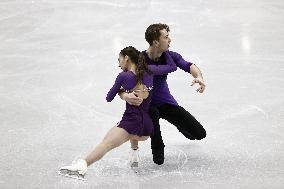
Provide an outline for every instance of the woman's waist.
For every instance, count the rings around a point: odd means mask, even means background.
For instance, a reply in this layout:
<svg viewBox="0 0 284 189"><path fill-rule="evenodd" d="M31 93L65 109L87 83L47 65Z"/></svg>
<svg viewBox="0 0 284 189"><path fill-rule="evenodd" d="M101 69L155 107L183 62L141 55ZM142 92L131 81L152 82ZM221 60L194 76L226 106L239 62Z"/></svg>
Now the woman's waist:
<svg viewBox="0 0 284 189"><path fill-rule="evenodd" d="M139 106L133 105L129 105L131 104L126 103L126 111L135 111L139 112L143 111L148 112L148 111L150 107L150 102L144 103L146 102L142 102Z"/></svg>

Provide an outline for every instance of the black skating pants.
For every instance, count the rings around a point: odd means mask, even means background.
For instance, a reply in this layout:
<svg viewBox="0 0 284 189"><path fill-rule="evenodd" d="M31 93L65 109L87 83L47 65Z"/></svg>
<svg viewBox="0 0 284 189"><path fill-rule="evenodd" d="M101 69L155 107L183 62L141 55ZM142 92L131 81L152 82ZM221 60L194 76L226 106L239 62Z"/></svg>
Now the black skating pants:
<svg viewBox="0 0 284 189"><path fill-rule="evenodd" d="M177 127L178 130L187 138L191 140L200 140L206 137L206 131L200 123L196 120L194 116L193 116L181 106L176 106L168 104L165 104L157 107L151 106L149 110L150 118L151 116L154 126L154 134L151 138L151 149L156 148L154 149L160 148L164 148L165 145L164 145L161 133L159 121L160 118L167 120L170 123Z"/></svg>

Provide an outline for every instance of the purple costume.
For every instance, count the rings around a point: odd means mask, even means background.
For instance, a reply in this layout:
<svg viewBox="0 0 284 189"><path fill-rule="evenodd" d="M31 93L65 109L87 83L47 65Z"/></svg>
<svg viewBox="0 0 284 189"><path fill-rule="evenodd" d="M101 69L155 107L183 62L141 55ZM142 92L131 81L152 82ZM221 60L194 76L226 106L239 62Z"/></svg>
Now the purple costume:
<svg viewBox="0 0 284 189"><path fill-rule="evenodd" d="M178 107L178 103L170 93L167 82L167 73L158 75L154 76L153 83L153 88L151 106L159 106L165 104L170 104ZM193 64L190 62L188 62L183 59L181 55L175 52L171 51L167 51L162 54L160 60L156 62L150 59L147 54L146 51L142 51L145 57L146 62L148 66L153 65L162 65L166 64L169 58L174 61L177 67L178 67L186 72L190 73L190 66Z"/></svg>
<svg viewBox="0 0 284 189"><path fill-rule="evenodd" d="M117 126L126 130L130 134L141 136L149 136L153 135L154 127L151 119L148 113L151 101L152 94L153 80L153 75L162 75L175 71L177 69L176 65L171 57L169 53L165 53L166 60L165 65L149 65L148 68L154 73L152 75L145 72L142 79L142 83L148 88L149 92L149 96L145 99L143 101L140 106L129 105L126 101L126 109L123 115L122 119ZM113 86L108 93L106 99L108 102L112 101L121 88L122 87L125 91L129 91L135 87L137 83L136 82L136 75L130 71L125 72L121 72L117 77Z"/></svg>

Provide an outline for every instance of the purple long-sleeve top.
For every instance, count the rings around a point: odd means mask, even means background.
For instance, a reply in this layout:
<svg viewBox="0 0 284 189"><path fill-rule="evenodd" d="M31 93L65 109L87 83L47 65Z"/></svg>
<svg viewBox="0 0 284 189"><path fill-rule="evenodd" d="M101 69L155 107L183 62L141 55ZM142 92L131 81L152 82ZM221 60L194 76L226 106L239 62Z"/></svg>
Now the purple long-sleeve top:
<svg viewBox="0 0 284 189"><path fill-rule="evenodd" d="M151 106L159 106L165 104L178 105L177 101L174 98L170 93L170 91L168 87L167 78L167 73L163 74L162 74L154 76L153 81L153 90L152 95ZM177 67L178 67L186 72L190 73L190 67L192 64L191 62L185 61L181 55L175 52L171 51L167 51L162 54L160 60L156 62L150 59L147 54L146 51L143 51L148 66L153 65L165 65L169 58L173 60Z"/></svg>
<svg viewBox="0 0 284 189"><path fill-rule="evenodd" d="M148 65L148 67L152 72L152 74L147 73L145 72L142 79L142 83L149 89L153 89L153 76L161 76L177 70L177 66L174 61L169 54L165 54L166 60L163 65ZM125 90L128 91L132 89L136 86L137 82L136 81L136 75L131 71L122 71L124 72L120 72L116 79L114 84L108 93L106 99L108 102L112 101L118 92L120 91L121 87Z"/></svg>

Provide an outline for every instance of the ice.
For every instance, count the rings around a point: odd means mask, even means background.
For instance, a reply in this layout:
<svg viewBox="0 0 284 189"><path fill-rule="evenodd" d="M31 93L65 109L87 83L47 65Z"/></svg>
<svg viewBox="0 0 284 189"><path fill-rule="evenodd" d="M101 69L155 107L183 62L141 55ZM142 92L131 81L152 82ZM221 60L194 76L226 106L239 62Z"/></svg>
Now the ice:
<svg viewBox="0 0 284 189"><path fill-rule="evenodd" d="M40 0L36 1L10 0L0 0L0 129L1 133L0 160L0 188L101 188L106 189L123 188L136 189L161 188L165 189L182 188L264 188L284 188L284 148L283 144L284 102L284 26L284 2L280 0L271 1L265 0L209 0L182 0L176 1L162 0L111 0L107 1L83 0ZM81 182L59 176L56 172L59 168L88 153L100 142L106 132L120 120L125 107L124 102L118 97L111 103L106 102L105 97L120 70L117 63L118 53L123 47L131 45L143 50L148 47L143 35L149 23L165 22L170 26L171 50L179 52L186 59L195 63L202 70L207 87L204 94L196 94L196 86L191 87L192 76L180 70L168 76L168 80L171 91L179 103L199 120L207 131L208 136L202 141L191 141L182 136L175 127L161 119L162 134L165 144L165 163L160 166L153 164L149 140L141 144L140 149L141 162L136 172L127 166L127 161L130 145L126 144L108 153L102 160L91 166L85 177L87 181Z"/></svg>

